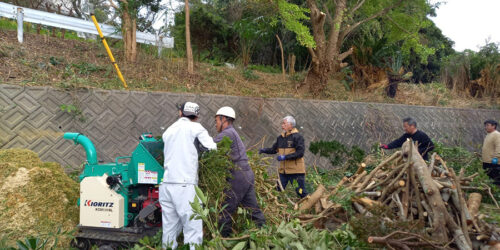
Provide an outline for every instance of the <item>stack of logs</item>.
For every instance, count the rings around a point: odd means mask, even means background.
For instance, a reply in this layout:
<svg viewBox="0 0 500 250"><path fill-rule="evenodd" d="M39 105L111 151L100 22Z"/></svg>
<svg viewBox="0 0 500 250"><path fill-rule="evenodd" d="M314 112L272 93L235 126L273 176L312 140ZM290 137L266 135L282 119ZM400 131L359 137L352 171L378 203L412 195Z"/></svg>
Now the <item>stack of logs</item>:
<svg viewBox="0 0 500 250"><path fill-rule="evenodd" d="M330 198L336 195L340 187L346 188L355 193L352 204L356 211L367 216L374 216L369 212L371 205L390 206L399 220L406 221L420 220L424 222L426 229L424 233L427 237L409 232L397 231L383 237L372 236L367 239L369 243L385 244L388 248L411 249L423 247L446 248L453 246L459 249L472 249L482 245L500 243L500 234L490 225L484 221L484 215L479 214L479 208L482 197L480 193L470 193L467 201L464 193L464 189L472 189L469 184L477 174L465 177L463 167L457 176L438 155L433 154L429 165L424 161L416 149L417 145L408 140L403 146L402 150L395 153L386 159L368 173L363 163L354 175L349 178L345 177L334 187L328 190L320 184L315 192L297 203L296 209L306 212L314 208L316 214L304 214L299 217L303 223L317 222L318 219L331 217L342 210L341 206L330 201ZM491 198L496 202L488 188Z"/></svg>

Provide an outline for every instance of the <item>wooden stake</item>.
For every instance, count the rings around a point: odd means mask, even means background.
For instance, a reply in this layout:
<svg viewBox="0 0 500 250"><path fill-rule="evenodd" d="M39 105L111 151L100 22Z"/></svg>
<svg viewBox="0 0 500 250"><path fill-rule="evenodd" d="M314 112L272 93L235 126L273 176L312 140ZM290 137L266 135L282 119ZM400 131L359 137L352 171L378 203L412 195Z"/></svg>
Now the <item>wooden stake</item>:
<svg viewBox="0 0 500 250"><path fill-rule="evenodd" d="M284 53L282 44L281 40L278 35L277 33L276 36L276 37L279 43L279 46L281 51L282 73L282 77L283 79L281 80L285 81L286 77L285 79L285 74L284 57Z"/></svg>

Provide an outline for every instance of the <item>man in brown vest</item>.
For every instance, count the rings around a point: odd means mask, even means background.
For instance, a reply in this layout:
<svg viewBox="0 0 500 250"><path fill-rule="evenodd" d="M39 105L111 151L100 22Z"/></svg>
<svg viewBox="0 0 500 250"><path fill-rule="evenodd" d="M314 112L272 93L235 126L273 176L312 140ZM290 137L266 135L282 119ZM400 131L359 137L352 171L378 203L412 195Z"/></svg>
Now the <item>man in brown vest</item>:
<svg viewBox="0 0 500 250"><path fill-rule="evenodd" d="M259 153L274 154L278 153L277 159L280 163L279 170L279 175L281 184L285 189L289 181L292 185L295 179L298 184L296 191L301 198L307 196L305 185L305 173L306 173L303 155L305 150L304 139L297 129L295 128L296 124L295 119L291 116L286 116L283 120L281 126L283 130L282 134L277 137L277 140L271 148L264 148L259 150ZM281 191L280 187L277 188Z"/></svg>
<svg viewBox="0 0 500 250"><path fill-rule="evenodd" d="M482 156L483 168L487 174L493 181L495 184L500 186L500 167L499 163L500 155L500 132L496 131L497 126L497 122L493 120L485 120L484 124L487 134L484 140L482 150Z"/></svg>

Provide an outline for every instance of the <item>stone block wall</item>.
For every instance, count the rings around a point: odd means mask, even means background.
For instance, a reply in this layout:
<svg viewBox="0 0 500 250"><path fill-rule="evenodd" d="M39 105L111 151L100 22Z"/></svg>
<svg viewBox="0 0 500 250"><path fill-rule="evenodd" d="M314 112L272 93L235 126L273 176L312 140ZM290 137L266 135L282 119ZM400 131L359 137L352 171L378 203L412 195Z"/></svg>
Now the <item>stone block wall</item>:
<svg viewBox="0 0 500 250"><path fill-rule="evenodd" d="M61 138L64 132L81 132L93 141L97 149L98 159L107 162L114 161L115 157L130 155L138 143L138 138L142 132L151 132L155 135L161 135L163 131L178 118L175 104L187 101L197 102L201 108L200 122L206 127L211 135L216 135L214 115L221 106L232 106L236 111L237 119L235 125L245 144L249 147L258 148L262 145L270 147L280 132L280 119L289 114L296 118L298 128L304 136L307 148L311 141L324 140L336 140L348 145L357 145L365 149L378 142L387 143L403 134L401 120L406 117L410 116L416 119L419 129L425 132L433 139L449 145L461 145L471 150L477 150L484 137L483 121L487 119L500 119L500 110L446 108L403 105L275 98L257 98L202 94L88 89L65 91L49 87L8 85L0 84L0 148L28 148L38 153L42 160L57 162L70 169L77 169L85 159L85 153L82 147ZM84 122L60 109L61 104L78 106L83 113ZM306 150L306 164L310 165L317 159ZM324 160L318 160L319 165L325 167L329 164Z"/></svg>

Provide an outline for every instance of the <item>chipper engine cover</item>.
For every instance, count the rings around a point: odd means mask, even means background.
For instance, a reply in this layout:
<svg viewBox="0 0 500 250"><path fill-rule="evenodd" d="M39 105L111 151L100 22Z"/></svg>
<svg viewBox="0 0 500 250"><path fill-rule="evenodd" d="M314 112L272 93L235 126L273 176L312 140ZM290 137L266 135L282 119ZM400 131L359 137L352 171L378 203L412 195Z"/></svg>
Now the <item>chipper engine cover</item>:
<svg viewBox="0 0 500 250"><path fill-rule="evenodd" d="M97 177L88 177L83 179L80 184L80 225L83 226L97 227L116 228L120 228L124 226L124 198L113 190L109 188L109 185L105 182L109 175L105 174L103 176Z"/></svg>

